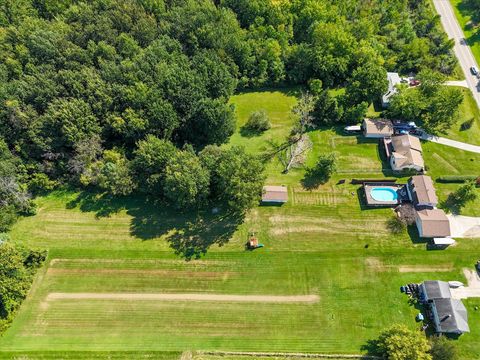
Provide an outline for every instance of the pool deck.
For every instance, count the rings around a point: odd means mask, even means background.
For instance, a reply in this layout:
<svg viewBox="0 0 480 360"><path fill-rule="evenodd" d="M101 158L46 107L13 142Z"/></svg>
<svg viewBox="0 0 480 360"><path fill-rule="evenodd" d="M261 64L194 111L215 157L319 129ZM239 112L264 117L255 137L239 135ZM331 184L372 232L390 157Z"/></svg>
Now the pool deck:
<svg viewBox="0 0 480 360"><path fill-rule="evenodd" d="M364 183L364 192L367 204L370 206L382 207L393 207L405 201L408 201L408 195L404 184L394 184L388 183L384 184L378 183ZM371 190L374 188L388 188L392 189L397 192L398 196L396 200L390 201L379 201L374 199L371 195Z"/></svg>

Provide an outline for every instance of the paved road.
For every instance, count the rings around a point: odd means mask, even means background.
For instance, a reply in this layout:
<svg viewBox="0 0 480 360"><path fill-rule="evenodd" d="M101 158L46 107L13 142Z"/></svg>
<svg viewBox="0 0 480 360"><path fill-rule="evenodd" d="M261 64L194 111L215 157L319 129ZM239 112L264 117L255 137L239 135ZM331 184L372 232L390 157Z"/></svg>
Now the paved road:
<svg viewBox="0 0 480 360"><path fill-rule="evenodd" d="M479 79L471 74L470 69L471 66L476 66L479 68L469 46L465 42L463 31L458 23L449 0L433 0L435 8L441 17L441 22L449 38L454 39L455 43L454 52L465 75L468 86L472 92L478 106L480 107L480 90Z"/></svg>
<svg viewBox="0 0 480 360"><path fill-rule="evenodd" d="M433 135L424 133L420 138L423 140L430 141L444 145L448 146L475 153L480 153L480 146L470 144L457 141Z"/></svg>

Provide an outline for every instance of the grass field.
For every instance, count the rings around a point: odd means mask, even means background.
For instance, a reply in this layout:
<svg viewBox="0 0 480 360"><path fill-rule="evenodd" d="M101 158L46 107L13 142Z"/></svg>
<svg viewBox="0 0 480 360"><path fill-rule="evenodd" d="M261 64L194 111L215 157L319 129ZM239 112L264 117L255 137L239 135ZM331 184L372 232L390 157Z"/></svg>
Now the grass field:
<svg viewBox="0 0 480 360"><path fill-rule="evenodd" d="M28 297L11 327L0 340L0 357L29 359L58 358L156 358L168 360L180 357L185 350L259 351L334 353L363 353L367 340L377 337L381 330L394 323L402 323L412 328L420 327L413 319L418 312L398 290L402 284L430 279L463 280L462 268L471 267L478 256L478 240L460 240L456 246L445 251L426 251L425 243L418 240L414 230L398 235L390 235L385 222L393 214L390 209L365 210L358 197L358 186L336 183L341 179L384 177L388 173L375 142L366 142L359 138L342 136L334 129L309 132L314 145L306 164L313 164L320 153L334 151L339 159L339 171L330 182L312 191L305 190L301 184L305 169L295 169L285 175L275 159L268 167L267 183L288 185L290 202L281 207L260 206L250 211L244 223L205 215L200 218L190 214L182 214L147 203L142 198L110 199L60 190L38 200L38 215L20 220L11 232L13 240L30 246L50 249L48 263L39 273ZM287 136L292 122L288 111L295 102L294 92L264 91L233 96L239 122L239 130L232 138L231 144L241 144L254 153L261 152L266 140ZM117 294L122 293L148 294L179 293L238 295L317 295L319 300L313 303L285 303L206 301L159 301L136 299L54 298L51 293ZM430 143L424 145L426 162L433 177L450 174L475 174L480 156ZM472 331L458 340L463 359L473 359L480 351L480 312L473 309L480 304L480 298L466 301ZM273 127L262 136L250 138L241 136L240 129L251 111L264 108L272 119ZM188 237L204 243L208 252L201 260L186 262L172 251L183 245ZM243 250L249 230L255 230L266 248L250 252ZM444 199L456 186L438 184L439 196ZM465 214L480 216L479 201L465 208ZM227 360L245 360L241 357L220 357ZM197 359L217 360L216 355Z"/></svg>

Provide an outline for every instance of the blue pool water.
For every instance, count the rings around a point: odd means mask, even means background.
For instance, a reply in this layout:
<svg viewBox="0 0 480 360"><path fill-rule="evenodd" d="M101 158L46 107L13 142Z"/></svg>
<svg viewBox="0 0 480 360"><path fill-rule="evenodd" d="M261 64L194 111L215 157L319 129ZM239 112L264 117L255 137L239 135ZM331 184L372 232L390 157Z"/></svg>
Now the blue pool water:
<svg viewBox="0 0 480 360"><path fill-rule="evenodd" d="M372 188L371 191L371 196L375 201L384 202L392 202L397 200L398 199L398 195L395 189L386 187L380 187L376 188Z"/></svg>

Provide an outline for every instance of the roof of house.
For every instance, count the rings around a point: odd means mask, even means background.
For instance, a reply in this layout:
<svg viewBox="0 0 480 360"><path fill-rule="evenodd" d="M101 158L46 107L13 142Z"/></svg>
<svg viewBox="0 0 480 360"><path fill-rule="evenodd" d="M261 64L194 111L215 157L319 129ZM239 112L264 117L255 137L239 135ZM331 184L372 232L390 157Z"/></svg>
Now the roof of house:
<svg viewBox="0 0 480 360"><path fill-rule="evenodd" d="M262 196L262 201L267 202L287 202L288 200L288 190L286 186L265 186L263 187Z"/></svg>
<svg viewBox="0 0 480 360"><path fill-rule="evenodd" d="M447 237L451 235L450 224L449 220L444 211L440 209L425 209L417 211L417 215L420 220L422 229L422 233L423 237Z"/></svg>
<svg viewBox="0 0 480 360"><path fill-rule="evenodd" d="M389 136L393 134L394 132L393 124L392 124L391 120L385 119L373 119L365 118L363 122L363 126L365 130L368 134L372 134L385 135Z"/></svg>
<svg viewBox="0 0 480 360"><path fill-rule="evenodd" d="M421 152L415 150L409 149L404 149L401 151L396 151L391 154L394 158L396 167L399 168L410 166L415 166L423 169L425 165L423 157Z"/></svg>
<svg viewBox="0 0 480 360"><path fill-rule="evenodd" d="M461 300L449 298L447 299L434 299L433 302L432 310L436 312L438 320L435 325L437 331L443 333L461 333L470 332L468 321L468 315L465 307Z"/></svg>
<svg viewBox="0 0 480 360"><path fill-rule="evenodd" d="M409 179L408 183L412 191L412 195L414 198L414 202L419 203L423 203L438 204L438 199L433 182L430 176L422 175L416 175L418 176L413 176Z"/></svg>
<svg viewBox="0 0 480 360"><path fill-rule="evenodd" d="M424 295L425 295L427 299L451 298L451 294L450 287L448 283L444 281L434 280L428 280L423 282Z"/></svg>
<svg viewBox="0 0 480 360"><path fill-rule="evenodd" d="M392 137L392 144L394 151L399 152L401 152L410 149L415 150L421 152L422 150L421 144L419 139L416 137L407 134L405 135L401 135Z"/></svg>
<svg viewBox="0 0 480 360"><path fill-rule="evenodd" d="M389 87L392 87L400 83L401 81L401 77L400 79L399 73L393 72L387 72L387 78L389 82Z"/></svg>

